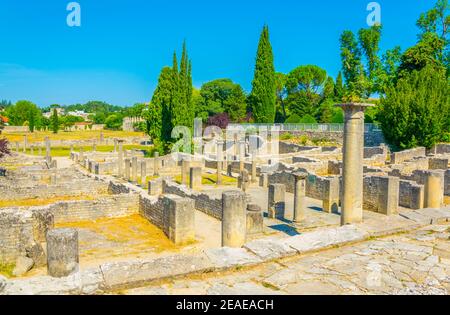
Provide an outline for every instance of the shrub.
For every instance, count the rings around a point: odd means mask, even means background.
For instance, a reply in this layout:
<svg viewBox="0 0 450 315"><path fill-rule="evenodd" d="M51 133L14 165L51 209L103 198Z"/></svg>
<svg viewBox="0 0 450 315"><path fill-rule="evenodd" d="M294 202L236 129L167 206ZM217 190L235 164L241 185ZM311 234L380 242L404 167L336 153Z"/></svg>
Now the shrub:
<svg viewBox="0 0 450 315"><path fill-rule="evenodd" d="M229 117L227 113L222 113L220 114L219 114L209 117L207 123L208 126L217 126L222 129L226 129L230 121Z"/></svg>
<svg viewBox="0 0 450 315"><path fill-rule="evenodd" d="M315 118L310 115L306 115L301 118L300 123L309 124L316 124L317 122Z"/></svg>
<svg viewBox="0 0 450 315"><path fill-rule="evenodd" d="M284 133L280 135L280 140L289 140L293 138L293 135L290 133Z"/></svg>
<svg viewBox="0 0 450 315"><path fill-rule="evenodd" d="M441 139L444 133L448 131L446 126L450 110L448 82L444 75L436 71L431 67L427 67L419 71L414 71L403 76L394 86L387 89L386 95L381 102L380 114L379 115L382 129L387 141L395 147L399 149L406 149L418 146L423 146L430 148Z"/></svg>
<svg viewBox="0 0 450 315"><path fill-rule="evenodd" d="M301 119L297 114L293 114L286 119L285 123L291 124L300 123Z"/></svg>

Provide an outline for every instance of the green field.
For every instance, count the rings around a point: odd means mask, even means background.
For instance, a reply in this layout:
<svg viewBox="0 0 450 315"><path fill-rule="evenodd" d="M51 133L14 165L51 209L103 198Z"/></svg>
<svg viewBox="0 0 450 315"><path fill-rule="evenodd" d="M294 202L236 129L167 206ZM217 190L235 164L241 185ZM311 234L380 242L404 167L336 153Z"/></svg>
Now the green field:
<svg viewBox="0 0 450 315"><path fill-rule="evenodd" d="M149 146L139 145L123 145L124 150L139 150L144 151L146 157L151 157L154 151L154 147L150 145ZM66 157L70 156L70 146L57 146L51 148L51 156L56 157ZM98 152L111 152L115 149L113 145L97 145L96 150ZM88 152L92 151L93 147L91 146L81 146L84 152ZM32 154L36 156L39 154L39 150L35 147ZM74 146L74 151L80 151L80 146ZM41 156L45 156L45 148L42 148L41 152ZM31 155L31 150L27 148L26 153ZM18 151L21 152L23 151Z"/></svg>

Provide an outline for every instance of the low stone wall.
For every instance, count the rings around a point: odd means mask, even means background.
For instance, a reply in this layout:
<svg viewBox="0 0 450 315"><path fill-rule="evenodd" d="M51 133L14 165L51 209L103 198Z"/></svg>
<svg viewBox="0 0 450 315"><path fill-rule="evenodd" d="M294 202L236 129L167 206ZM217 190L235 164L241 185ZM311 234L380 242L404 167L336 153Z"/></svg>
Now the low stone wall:
<svg viewBox="0 0 450 315"><path fill-rule="evenodd" d="M445 172L444 179L444 194L448 196L450 196L450 169L449 169Z"/></svg>
<svg viewBox="0 0 450 315"><path fill-rule="evenodd" d="M435 170L439 169L443 170L447 170L449 165L449 159L447 158L430 158L429 161L429 167L427 167L431 170Z"/></svg>
<svg viewBox="0 0 450 315"><path fill-rule="evenodd" d="M163 184L163 194L171 194L183 197L184 198L189 198L194 200L196 209L219 220L222 220L222 199L212 197L207 194L203 193L194 192L189 189L185 187L169 181L164 179Z"/></svg>
<svg viewBox="0 0 450 315"><path fill-rule="evenodd" d="M58 202L44 207L31 207L30 210L34 212L48 211L53 214L55 223L75 222L80 221L94 220L102 218L110 218L127 216L138 213L139 207L139 196L135 194L122 194L120 195L108 196L99 198L95 200L82 200Z"/></svg>
<svg viewBox="0 0 450 315"><path fill-rule="evenodd" d="M406 208L415 209L422 209L424 206L424 186L420 185L413 181L400 180L399 191L399 205Z"/></svg>
<svg viewBox="0 0 450 315"><path fill-rule="evenodd" d="M398 212L399 196L399 179L395 177L381 176L365 176L363 182L363 209L377 212L388 215L396 214Z"/></svg>
<svg viewBox="0 0 450 315"><path fill-rule="evenodd" d="M430 151L431 154L450 154L450 144L446 143L441 143L443 144L438 144L433 147Z"/></svg>
<svg viewBox="0 0 450 315"><path fill-rule="evenodd" d="M307 139L314 140L323 140L323 139L341 144L343 144L343 132L316 131L293 131L287 133L293 134L297 136L305 136L309 138ZM379 146L384 143L386 143L384 136L382 131L377 130L375 131L364 132L364 140L365 146ZM285 133L284 131L280 134Z"/></svg>
<svg viewBox="0 0 450 315"><path fill-rule="evenodd" d="M392 153L391 156L391 164L401 164L402 162L410 160L419 157L425 157L426 155L426 148L422 147L417 147L419 148L416 148L399 152Z"/></svg>
<svg viewBox="0 0 450 315"><path fill-rule="evenodd" d="M292 143L280 141L279 144L279 154L284 154L302 152L307 151L311 153L315 152L319 153L323 151L319 147L303 146Z"/></svg>
<svg viewBox="0 0 450 315"><path fill-rule="evenodd" d="M33 243L33 219L31 211L18 211L15 209L2 209L0 212L0 263L14 263L18 256L25 256L25 249Z"/></svg>
<svg viewBox="0 0 450 315"><path fill-rule="evenodd" d="M103 182L89 181L75 181L71 182L68 182L52 184L43 184L25 187L21 186L16 187L6 186L0 186L0 200L34 199L35 198L51 198L59 196L93 195L103 194L107 192L107 187Z"/></svg>
<svg viewBox="0 0 450 315"><path fill-rule="evenodd" d="M4 126L4 129L1 131L4 133L25 133L29 132L29 127L27 126Z"/></svg>

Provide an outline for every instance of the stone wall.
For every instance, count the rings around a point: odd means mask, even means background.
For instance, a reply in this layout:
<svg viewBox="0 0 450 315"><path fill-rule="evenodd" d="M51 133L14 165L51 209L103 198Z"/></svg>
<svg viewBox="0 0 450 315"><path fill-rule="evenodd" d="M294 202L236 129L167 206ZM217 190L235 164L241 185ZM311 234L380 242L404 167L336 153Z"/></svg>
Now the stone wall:
<svg viewBox="0 0 450 315"><path fill-rule="evenodd" d="M399 198L399 179L395 177L381 176L365 176L363 182L363 209L377 212L388 215L394 214L398 212Z"/></svg>
<svg viewBox="0 0 450 315"><path fill-rule="evenodd" d="M2 209L0 212L0 263L14 263L18 256L25 256L25 250L33 241L33 220L31 211L18 211L15 209Z"/></svg>
<svg viewBox="0 0 450 315"><path fill-rule="evenodd" d="M169 181L165 180L163 182L163 194L171 194L187 198L193 199L195 202L195 208L217 219L222 220L222 198L215 198L204 193L200 193L192 191L185 187Z"/></svg>
<svg viewBox="0 0 450 315"><path fill-rule="evenodd" d="M444 183L444 194L448 196L450 196L450 169L449 169L445 172Z"/></svg>
<svg viewBox="0 0 450 315"><path fill-rule="evenodd" d="M399 152L395 152L391 154L391 164L400 164L406 161L419 157L425 157L426 155L426 148L422 147L417 147L419 148L416 148Z"/></svg>
<svg viewBox="0 0 450 315"><path fill-rule="evenodd" d="M429 167L427 167L431 170L435 170L439 169L443 170L447 170L449 165L449 159L447 158L430 158L429 161Z"/></svg>
<svg viewBox="0 0 450 315"><path fill-rule="evenodd" d="M404 180L400 180L399 191L399 204L400 206L412 209L422 209L424 206L424 186L420 185L413 181Z"/></svg>

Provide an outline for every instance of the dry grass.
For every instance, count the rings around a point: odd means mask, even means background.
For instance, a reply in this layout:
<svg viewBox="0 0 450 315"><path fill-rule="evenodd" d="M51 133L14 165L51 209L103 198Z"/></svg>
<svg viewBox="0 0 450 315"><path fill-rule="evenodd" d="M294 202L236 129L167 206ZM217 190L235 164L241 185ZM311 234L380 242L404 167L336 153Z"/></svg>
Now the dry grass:
<svg viewBox="0 0 450 315"><path fill-rule="evenodd" d="M205 185L215 185L217 182L217 174L203 174L202 177L202 184ZM237 179L228 176L222 175L222 184L220 185L233 185L237 184ZM175 176L174 180L179 184L181 184L181 175L177 175L179 176ZM187 185L189 185L190 181L189 176L187 179Z"/></svg>
<svg viewBox="0 0 450 315"><path fill-rule="evenodd" d="M175 251L181 248L172 243L165 235L162 230L150 223L144 218L138 214L126 217L118 218L108 218L91 221L85 221L70 223L64 223L55 225L59 228L70 228L87 229L100 235L112 242L122 243L127 246L127 251L138 250L142 248L142 250L151 250L157 253L164 251ZM83 254L87 255L95 255L95 247L92 252L87 251ZM127 245L129 244L135 244L135 246Z"/></svg>
<svg viewBox="0 0 450 315"><path fill-rule="evenodd" d="M1 275L5 276L9 278L13 277L13 274L12 274L15 267L15 264L10 264L0 263L0 275Z"/></svg>
<svg viewBox="0 0 450 315"><path fill-rule="evenodd" d="M103 133L104 138L116 138L141 137L145 134L141 132L115 131L109 130L97 131L87 130L85 131L73 131L67 132L61 131L56 134L52 132L48 131L37 131L33 133L2 133L2 137L6 137L10 142L17 142L15 141L23 142L24 138L24 134L28 136L27 139L28 143L40 142L44 141L45 137L49 137L50 140L90 140L95 138L99 138L101 133Z"/></svg>
<svg viewBox="0 0 450 315"><path fill-rule="evenodd" d="M21 207L40 206L52 204L61 201L67 201L90 200L94 200L98 198L98 196L79 195L77 196L59 196L51 198L35 198L31 199L11 200L0 200L0 208L5 207Z"/></svg>
<svg viewBox="0 0 450 315"><path fill-rule="evenodd" d="M51 156L56 157L62 157L66 156L66 157L70 156L70 146L56 146L51 148ZM149 152L150 155L153 150L153 146L133 145L125 145L122 147L126 150L141 150ZM110 145L96 145L96 152L111 152L114 150L114 146ZM93 150L93 146L82 146L84 152L88 152ZM35 156L39 155L39 150L34 147L33 154ZM80 147L74 145L74 151L79 151ZM45 150L41 150L41 156L45 156ZM31 155L31 150L27 148L26 153Z"/></svg>

